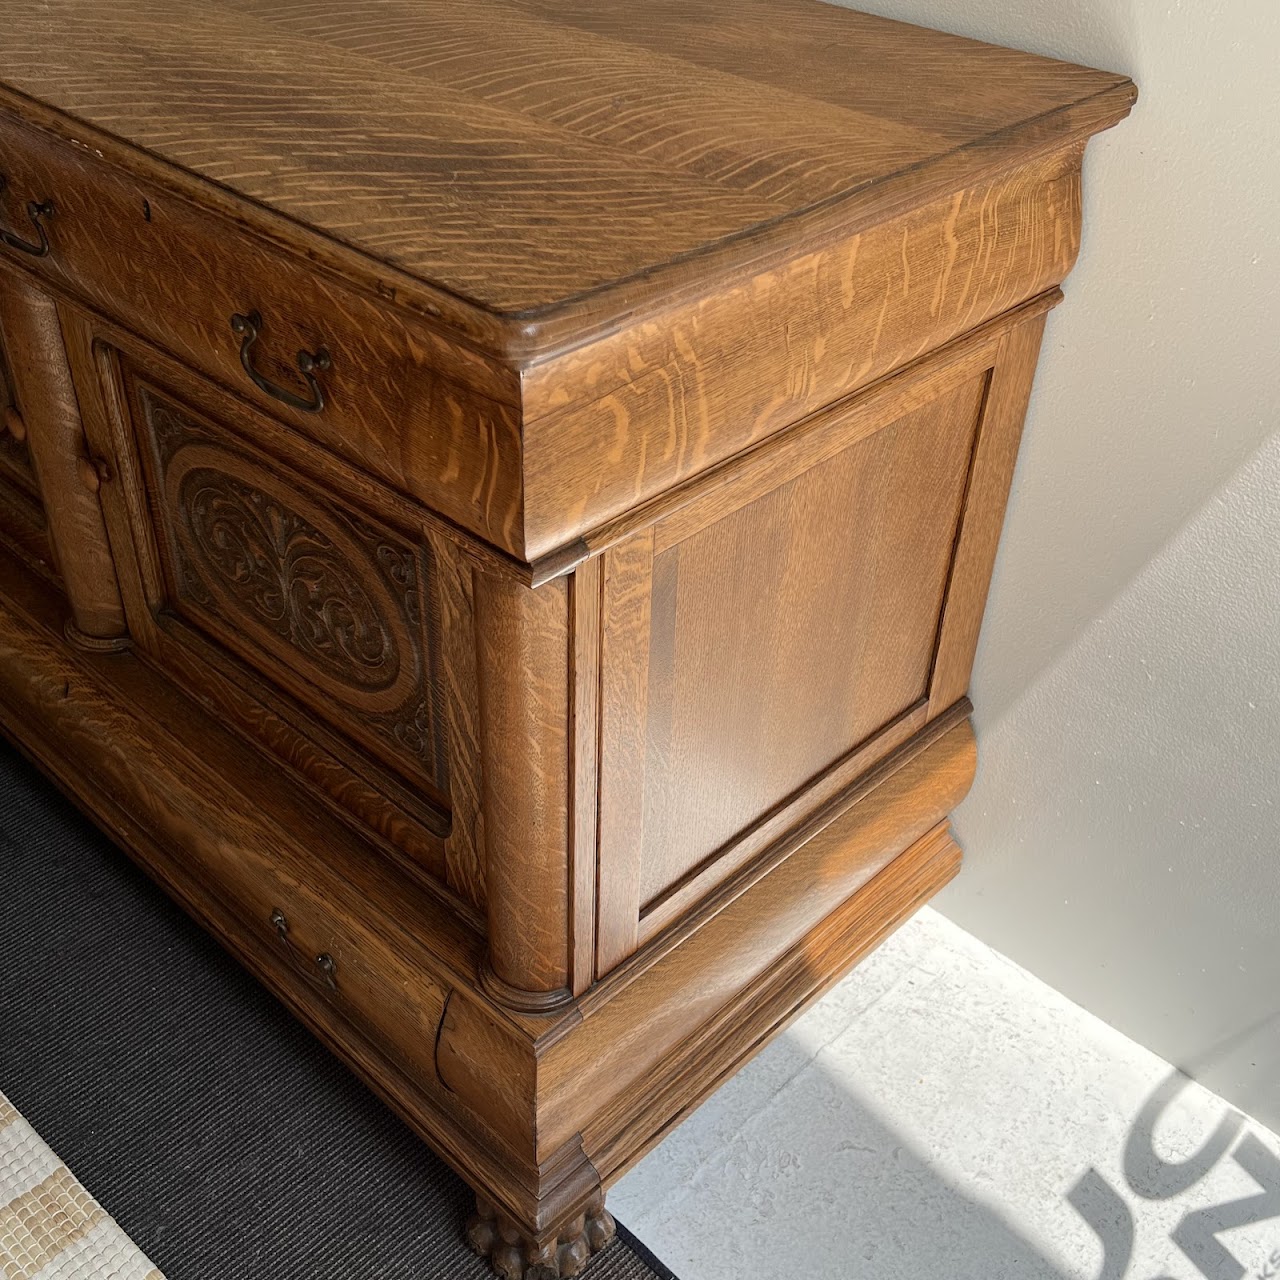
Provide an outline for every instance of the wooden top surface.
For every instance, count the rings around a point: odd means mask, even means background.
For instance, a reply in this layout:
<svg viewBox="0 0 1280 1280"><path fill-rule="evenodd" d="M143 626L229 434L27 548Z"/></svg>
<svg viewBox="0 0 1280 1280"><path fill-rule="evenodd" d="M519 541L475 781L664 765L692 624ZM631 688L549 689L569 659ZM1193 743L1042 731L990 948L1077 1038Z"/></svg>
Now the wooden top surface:
<svg viewBox="0 0 1280 1280"><path fill-rule="evenodd" d="M31 99L225 188L379 265L443 301L506 323L520 318L527 332L549 316L632 307L682 271L709 270L833 226L865 224L1023 153L1110 125L1127 113L1135 92L1126 78L872 17L812 0L103 0L5 0L0 80L18 92L7 99L28 115Z"/></svg>

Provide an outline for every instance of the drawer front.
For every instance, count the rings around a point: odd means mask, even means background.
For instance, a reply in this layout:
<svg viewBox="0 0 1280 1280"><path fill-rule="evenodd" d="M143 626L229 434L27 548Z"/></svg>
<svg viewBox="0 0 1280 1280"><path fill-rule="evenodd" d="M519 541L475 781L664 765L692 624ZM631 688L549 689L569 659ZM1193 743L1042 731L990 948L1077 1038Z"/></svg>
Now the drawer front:
<svg viewBox="0 0 1280 1280"><path fill-rule="evenodd" d="M305 261L154 185L112 168L89 152L0 115L0 225L39 253L0 244L0 254L73 291L103 312L284 421L307 437L505 550L520 553L519 430L506 376L480 357L455 346L415 319L314 269ZM32 203L45 211L32 219Z"/></svg>
<svg viewBox="0 0 1280 1280"><path fill-rule="evenodd" d="M361 902L355 889L335 893L333 885L318 886L296 866L278 857L274 849L238 849L238 855L201 863L213 893L250 934L257 937L277 958L282 982L289 987L306 987L421 1081L435 1081L434 1047L447 996L446 990L381 934L374 922L376 908Z"/></svg>

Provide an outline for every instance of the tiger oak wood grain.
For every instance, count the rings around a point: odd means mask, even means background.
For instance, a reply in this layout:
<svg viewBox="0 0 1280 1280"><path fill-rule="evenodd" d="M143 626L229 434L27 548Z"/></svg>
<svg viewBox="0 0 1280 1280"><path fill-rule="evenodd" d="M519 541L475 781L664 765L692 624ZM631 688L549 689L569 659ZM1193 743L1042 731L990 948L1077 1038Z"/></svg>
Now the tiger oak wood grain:
<svg viewBox="0 0 1280 1280"><path fill-rule="evenodd" d="M1080 249L1082 153L1090 136L1124 118L1136 95L1128 79L803 0L374 0L360 7L334 0L10 0L0 61L0 726L468 1180L479 1195L467 1238L507 1280L575 1275L613 1231L602 1193L672 1126L958 870L960 855L946 822L977 768L967 686L1045 320Z"/></svg>
<svg viewBox="0 0 1280 1280"><path fill-rule="evenodd" d="M348 735L330 731L325 724L330 703L342 704L341 687L310 695L304 682L301 700L253 675L253 648L223 626L218 636L179 616L171 571L167 575L161 544L166 534L148 515L155 492L148 480L149 433L130 388L131 371L145 357L150 384L165 388L161 401L180 407L195 401L217 416L217 426L233 451L253 440L283 445L271 455L292 475L291 488L300 506L333 496L332 473L322 469L319 477L290 470L318 461L305 442L291 445L275 438L260 414L215 395L207 384L73 307L64 307L63 322L71 363L81 374L84 426L96 449L115 458L118 478L101 495L119 566L119 575L135 645L195 694L209 701L307 778L336 816L357 821L415 864L443 875L448 888L478 913L468 917L479 925L484 895L477 832L477 752L473 749L454 749L449 801L429 786L411 787L356 749ZM471 633L470 561L448 540L433 541L428 531L423 548L432 571L415 613L441 612L435 651L426 653L436 676L428 683L441 721L437 734L463 748L476 736L477 699L474 648L458 642ZM394 504L387 513L389 527L406 539L423 536ZM344 494L343 510L357 516L368 511L368 490ZM385 760L407 755L384 730L379 752Z"/></svg>
<svg viewBox="0 0 1280 1280"><path fill-rule="evenodd" d="M0 538L12 552L48 576L56 577L56 568L45 516L32 464L26 424L5 356L2 333L0 333L0 508ZM0 293L9 285L7 274L0 270Z"/></svg>
<svg viewBox="0 0 1280 1280"><path fill-rule="evenodd" d="M0 80L64 112L492 311L525 313L649 272L832 200L870 207L887 179L1031 122L1100 98L1099 109L1123 115L1132 94L1126 79L812 3L707 3L686 11L670 5L630 16L618 1L599 6L475 3L443 6L270 2L200 5L184 0L123 0L106 10L88 0L19 0L9 6ZM812 142L797 155L787 146L799 113L809 115ZM715 133L705 115L708 94L718 100L715 118L743 112L731 132ZM731 153L725 174L706 162L707 146L716 135ZM781 173L791 173L780 192L757 190ZM347 133L361 142L335 150L333 139ZM940 80L936 97L910 88ZM755 182L734 173L753 164L760 172ZM619 118L601 135L600 116Z"/></svg>

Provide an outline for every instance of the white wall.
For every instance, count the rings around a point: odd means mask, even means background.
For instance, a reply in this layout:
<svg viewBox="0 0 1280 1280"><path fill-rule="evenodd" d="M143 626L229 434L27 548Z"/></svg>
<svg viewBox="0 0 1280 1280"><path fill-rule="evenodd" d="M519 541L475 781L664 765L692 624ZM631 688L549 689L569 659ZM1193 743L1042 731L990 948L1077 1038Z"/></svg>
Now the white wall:
<svg viewBox="0 0 1280 1280"><path fill-rule="evenodd" d="M1280 0L858 0L855 7L1133 75L1142 95L1130 120L1092 142L1086 163L1084 251L1049 326L974 679L980 754L978 782L956 818L968 868L938 903L949 915L1103 1018L1186 1069L1275 1129L1280 1120Z"/></svg>

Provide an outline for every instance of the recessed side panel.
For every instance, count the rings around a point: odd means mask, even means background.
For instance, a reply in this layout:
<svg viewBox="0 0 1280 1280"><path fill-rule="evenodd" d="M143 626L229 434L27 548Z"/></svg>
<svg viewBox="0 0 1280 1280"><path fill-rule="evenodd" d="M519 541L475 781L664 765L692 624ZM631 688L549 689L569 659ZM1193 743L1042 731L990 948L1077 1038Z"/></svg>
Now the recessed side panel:
<svg viewBox="0 0 1280 1280"><path fill-rule="evenodd" d="M645 907L732 841L739 832L926 697L937 631L984 382L979 379L890 425L828 462L654 557L641 891Z"/></svg>
<svg viewBox="0 0 1280 1280"><path fill-rule="evenodd" d="M694 905L925 725L942 615L989 374L981 367L962 378L950 377L884 423L852 423L849 444L748 502L726 504L700 523L683 510L609 553L605 571L602 796L601 858L601 973ZM626 697L612 694L638 681L641 685Z"/></svg>

